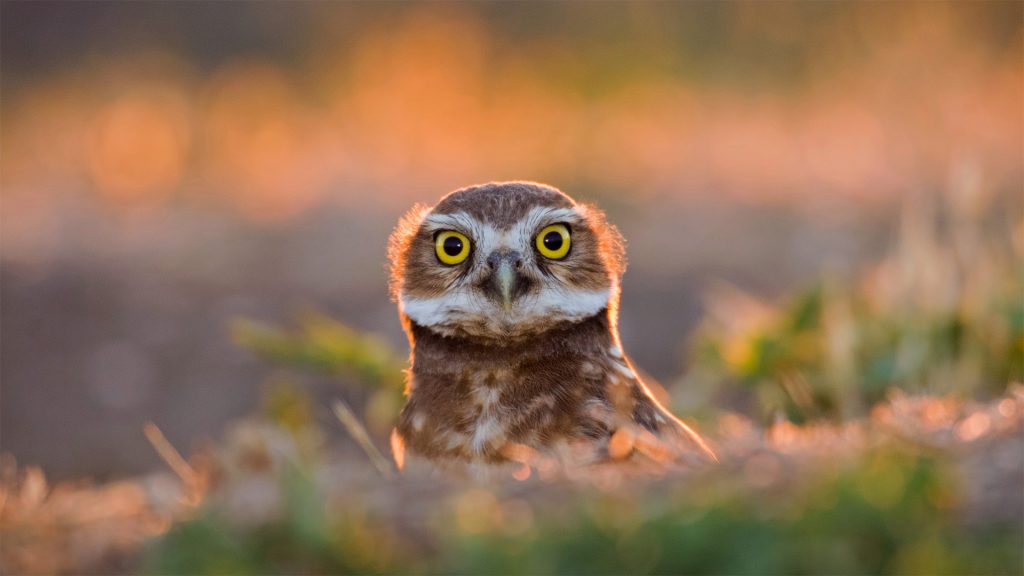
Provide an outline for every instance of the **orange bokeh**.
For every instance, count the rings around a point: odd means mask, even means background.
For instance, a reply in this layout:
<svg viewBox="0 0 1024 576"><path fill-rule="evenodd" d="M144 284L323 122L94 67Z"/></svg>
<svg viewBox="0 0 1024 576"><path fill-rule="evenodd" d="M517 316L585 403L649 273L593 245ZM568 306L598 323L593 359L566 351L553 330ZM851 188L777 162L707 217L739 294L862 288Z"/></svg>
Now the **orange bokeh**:
<svg viewBox="0 0 1024 576"><path fill-rule="evenodd" d="M1024 82L1019 56L973 47L976 31L962 23L960 10L901 7L852 8L820 23L799 7L771 13L753 5L737 5L723 51L738 70L701 69L676 41L674 24L659 21L659 11L649 7L627 11L646 27L643 37L624 33L622 50L638 59L624 68L614 58L619 49L571 35L501 36L500 22L468 7L450 5L441 10L412 8L346 28L346 35L320 34L288 63L254 55L224 59L207 68L164 50L144 56L97 58L72 71L55 72L21 84L5 102L3 184L54 196L84 188L66 186L85 176L92 198L117 207L158 206L171 199L221 209L257 221L284 221L326 203L403 207L461 185L488 180L537 179L568 187L577 184L630 200L657 197L685 203L722 197L755 202L802 202L824 198L848 204L886 204L909 193L940 188L960 165L974 164L992 186L1004 187L1021 179ZM803 40L807 43L792 71L750 68L762 55L744 52L763 43L783 49ZM799 32L819 24L821 37L807 42ZM705 57L722 59L720 51L708 49Z"/></svg>
<svg viewBox="0 0 1024 576"><path fill-rule="evenodd" d="M106 106L99 113L93 125L89 147L88 162L89 172L99 194L111 202L120 205L153 206L165 202L174 192L184 177L190 141L190 126L187 105L181 96L164 93L127 94Z"/></svg>
<svg viewBox="0 0 1024 576"><path fill-rule="evenodd" d="M330 157L341 154L336 148L328 145L316 119L299 105L291 81L281 70L268 65L242 64L222 71L210 78L202 100L203 167L208 178L207 193L226 200L228 205L255 219L261 220L281 218L296 215L320 199L329 175Z"/></svg>

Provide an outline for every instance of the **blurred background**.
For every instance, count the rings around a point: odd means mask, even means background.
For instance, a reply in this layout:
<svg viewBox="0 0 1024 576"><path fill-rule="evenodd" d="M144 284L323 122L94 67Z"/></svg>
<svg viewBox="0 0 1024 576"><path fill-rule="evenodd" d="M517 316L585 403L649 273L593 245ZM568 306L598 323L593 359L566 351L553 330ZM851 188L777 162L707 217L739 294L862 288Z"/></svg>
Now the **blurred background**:
<svg viewBox="0 0 1024 576"><path fill-rule="evenodd" d="M557 573L766 573L1021 574L1024 549L1024 3L934 2L444 2L1 2L0 24L0 573ZM510 179L540 180L604 208L629 241L620 326L626 351L659 383L654 392L703 432L720 457L719 466L631 477L626 466L564 473L539 464L484 484L394 470L380 453L401 404L407 345L386 288L385 240L403 212L467 184Z"/></svg>
<svg viewBox="0 0 1024 576"><path fill-rule="evenodd" d="M962 301L929 226L984 235L982 248L957 253L961 263L1020 247L1024 147L1022 5L1016 2L832 3L247 3L5 2L2 7L0 328L1 449L59 479L82 475L104 479L136 474L161 465L141 430L151 419L184 451L223 433L226 423L257 408L270 368L228 334L234 318L281 324L313 309L384 340L402 356L406 345L386 289L385 242L398 217L415 202L430 203L454 188L490 180L526 179L546 182L605 208L627 238L630 266L625 279L621 328L637 364L667 385L683 407L739 405L742 399L686 389L695 335L711 301L733 300L725 319L764 319L749 294L769 302L827 279L854 278L901 245L889 268L925 276L919 292L959 309ZM319 400L350 394L332 378L307 384ZM717 357L742 368L744 360L727 351ZM994 362L1011 363L1012 342ZM1016 369L1007 363L996 391Z"/></svg>

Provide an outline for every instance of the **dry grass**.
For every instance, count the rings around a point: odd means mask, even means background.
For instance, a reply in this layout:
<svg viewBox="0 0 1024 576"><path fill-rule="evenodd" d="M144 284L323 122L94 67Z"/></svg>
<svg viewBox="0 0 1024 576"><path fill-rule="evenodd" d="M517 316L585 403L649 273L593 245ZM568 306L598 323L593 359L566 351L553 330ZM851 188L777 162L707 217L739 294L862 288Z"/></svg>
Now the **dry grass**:
<svg viewBox="0 0 1024 576"><path fill-rule="evenodd" d="M776 501L799 500L841 470L863 467L872 481L858 487L866 501L882 509L895 507L906 487L884 464L894 453L911 460L923 452L951 465L956 491L932 494L936 507L953 509L958 522L975 529L1021 521L1024 480L1024 388L1017 386L1002 398L986 403L898 394L875 408L869 418L838 425L822 423L799 426L783 420L763 430L740 414L724 413L710 433L722 462L715 467L643 477L606 467L583 474L533 476L520 482L510 476L484 483L470 479L411 472L398 479L383 478L361 453L314 445L314 435L257 418L238 422L215 453L193 458L188 468L209 481L208 489L198 494L195 481L162 474L96 486L81 482L49 485L38 468L17 469L10 458L5 459L0 501L1 560L4 573L106 573L139 570L144 547L181 521L185 527L215 516L230 531L257 531L284 521L295 512L296 486L334 528L352 540L334 544L346 553L344 566L325 563L317 551L308 567L320 573L337 568L380 571L451 567L451 560L437 550L465 538L517 536L543 528L554 518L585 514L588 505L605 501L633 501L641 510L659 501L700 507L725 498L767 497ZM181 553L182 539L166 540L163 559ZM649 511L620 518L625 525L657 517ZM256 565L256 572L295 568L292 563ZM198 551L194 570L214 573ZM362 548L363 560L352 560L352 548ZM222 571L249 572L227 562ZM304 478L298 484L286 479L294 473ZM748 512L764 513L759 505Z"/></svg>

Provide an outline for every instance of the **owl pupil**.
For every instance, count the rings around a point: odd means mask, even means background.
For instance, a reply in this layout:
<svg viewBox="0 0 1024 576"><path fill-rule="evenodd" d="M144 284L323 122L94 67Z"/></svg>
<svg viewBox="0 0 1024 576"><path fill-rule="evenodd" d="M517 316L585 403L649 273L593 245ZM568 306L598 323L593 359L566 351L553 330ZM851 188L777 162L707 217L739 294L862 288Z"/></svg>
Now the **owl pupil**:
<svg viewBox="0 0 1024 576"><path fill-rule="evenodd" d="M443 245L443 249L446 254L450 256L456 256L462 252L463 246L461 239L454 237L449 237L444 240Z"/></svg>
<svg viewBox="0 0 1024 576"><path fill-rule="evenodd" d="M557 232L549 232L543 239L544 246L549 250L556 251L561 248L563 241L562 235Z"/></svg>

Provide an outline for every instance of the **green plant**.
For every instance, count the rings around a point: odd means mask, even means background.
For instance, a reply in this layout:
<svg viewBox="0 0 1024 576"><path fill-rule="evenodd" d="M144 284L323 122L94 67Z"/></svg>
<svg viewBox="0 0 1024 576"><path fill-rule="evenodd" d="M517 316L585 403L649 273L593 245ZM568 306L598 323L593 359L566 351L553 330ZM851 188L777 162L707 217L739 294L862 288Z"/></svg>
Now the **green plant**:
<svg viewBox="0 0 1024 576"><path fill-rule="evenodd" d="M1001 393L1009 383L1024 379L1024 251L1005 242L1016 223L1001 221L998 214L964 207L964 202L952 202L941 219L925 206L910 206L904 215L899 242L894 251L856 282L823 281L779 306L768 305L728 287L712 293L709 316L694 338L694 362L685 385L725 391L743 388L752 391L757 407L767 420L782 412L792 420L861 416L893 387L916 393L951 394L963 397L989 397Z"/></svg>

